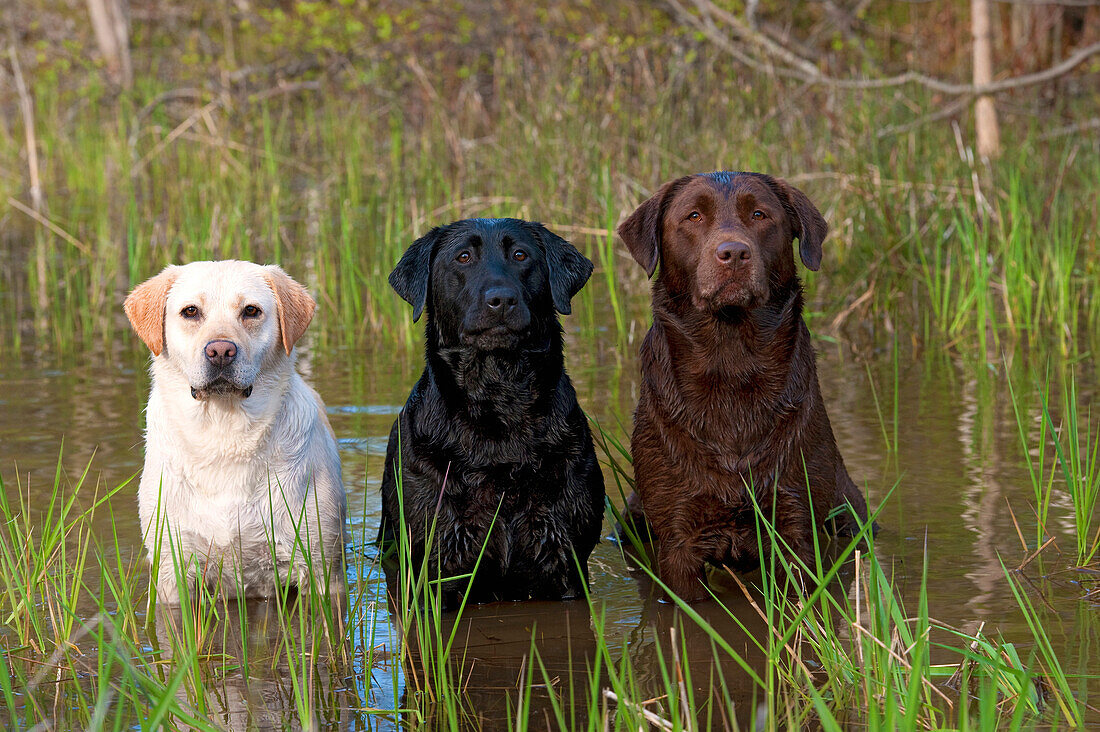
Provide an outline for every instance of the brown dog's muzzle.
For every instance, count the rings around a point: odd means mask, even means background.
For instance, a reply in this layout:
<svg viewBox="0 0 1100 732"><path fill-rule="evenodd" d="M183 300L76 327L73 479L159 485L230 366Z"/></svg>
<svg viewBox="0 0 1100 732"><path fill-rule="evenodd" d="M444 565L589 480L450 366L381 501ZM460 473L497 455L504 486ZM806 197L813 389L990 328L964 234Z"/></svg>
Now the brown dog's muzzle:
<svg viewBox="0 0 1100 732"><path fill-rule="evenodd" d="M696 275L696 306L714 310L730 306L747 307L766 296L766 285L760 276L759 251L738 237L728 235L711 250L712 255L703 257Z"/></svg>

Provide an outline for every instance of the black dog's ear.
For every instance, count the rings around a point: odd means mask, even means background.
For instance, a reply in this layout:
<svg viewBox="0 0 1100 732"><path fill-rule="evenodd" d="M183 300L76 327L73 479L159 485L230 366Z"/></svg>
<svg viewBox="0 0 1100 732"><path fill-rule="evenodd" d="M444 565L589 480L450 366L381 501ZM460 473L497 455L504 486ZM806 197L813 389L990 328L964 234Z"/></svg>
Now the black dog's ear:
<svg viewBox="0 0 1100 732"><path fill-rule="evenodd" d="M589 278L594 268L594 264L566 240L550 231L539 222L527 222L532 233L541 245L547 260L552 298L555 310L564 316L571 313L570 299L582 288Z"/></svg>
<svg viewBox="0 0 1100 732"><path fill-rule="evenodd" d="M618 234L626 244L632 256L647 271L647 276L652 277L659 261L662 221L667 201L671 199L671 194L677 191L690 180L691 176L686 176L664 184L648 199L639 206L618 228Z"/></svg>
<svg viewBox="0 0 1100 732"><path fill-rule="evenodd" d="M789 203L788 214L793 232L799 238L800 256L806 268L815 271L819 269L822 258L822 244L828 232L828 225L819 211L803 192L781 179L773 179Z"/></svg>
<svg viewBox="0 0 1100 732"><path fill-rule="evenodd" d="M430 276L431 261L435 246L444 231L444 227L435 227L424 236L418 239L407 249L394 269L389 276L388 281L397 294L413 306L414 323L419 319L426 305Z"/></svg>

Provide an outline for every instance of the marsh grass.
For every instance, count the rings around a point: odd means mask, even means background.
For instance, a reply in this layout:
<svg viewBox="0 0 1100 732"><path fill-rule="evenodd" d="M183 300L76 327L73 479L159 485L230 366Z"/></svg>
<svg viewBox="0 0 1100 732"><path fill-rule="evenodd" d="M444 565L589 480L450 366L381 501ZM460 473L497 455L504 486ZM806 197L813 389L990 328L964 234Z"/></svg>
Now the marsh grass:
<svg viewBox="0 0 1100 732"><path fill-rule="evenodd" d="M397 591L389 597L365 522L359 522L348 553L351 583L346 615L334 616L334 604L317 581L267 602L232 602L211 594L202 584L182 592L179 607L146 607L147 566L113 536L96 536L88 530L95 511L113 512L109 497L123 486L104 492L85 510L76 510L59 471L51 504L38 512L26 504L0 503L4 547L26 547L24 552L5 551L0 573L3 622L0 692L8 725L28 727L43 723L96 728L154 721L170 728L215 729L238 726L262 710L241 703L251 687L283 689L286 716L318 728L354 717L412 728L465 728L487 724L468 688L470 668L463 623L472 576L431 578L427 565L413 566L407 539L396 544ZM548 647L532 641L513 686L502 690L512 729L575 728L637 729L639 725L671 729L804 727L890 729L1027 729L1039 725L1082 726L1087 714L1073 688L1089 678L1067 672L1029 595L1010 572L1006 575L1032 634L1025 645L940 624L925 588L926 564L913 608L906 606L888 568L879 562L868 526L852 543L820 543L810 567L791 559L768 516L757 512L762 572L743 576L718 571L713 581L727 588L703 604L657 603L637 631L624 637L608 625L606 601L593 595L580 602L593 639L587 650L569 650L567 675L544 661ZM397 645L379 651L377 611L388 603ZM442 609L442 590L465 586L456 611ZM661 580L643 565L635 566L658 589ZM182 560L175 565L181 581L191 569ZM601 431L603 444L615 445L615 438ZM377 693L393 702L377 704Z"/></svg>
<svg viewBox="0 0 1100 732"><path fill-rule="evenodd" d="M867 378L879 425L883 438L884 447L889 454L896 455L899 447L899 398L900 394L899 385L899 344L896 336L890 348L891 358L892 396L889 403L884 404L885 399L880 400L879 391L870 367L870 363L865 364Z"/></svg>
<svg viewBox="0 0 1100 732"><path fill-rule="evenodd" d="M1077 565L1084 566L1092 562L1100 549L1100 521L1096 517L1097 500L1100 495L1100 431L1092 421L1091 410L1081 417L1075 378L1062 386L1062 424L1060 429L1055 428L1050 406L1044 398L1042 404L1043 416L1052 434L1057 434L1054 445L1063 484L1072 502L1075 533Z"/></svg>
<svg viewBox="0 0 1100 732"><path fill-rule="evenodd" d="M1100 521L1096 516L1097 503L1100 498L1100 432L1088 405L1081 414L1083 400L1078 393L1076 377L1071 374L1055 383L1048 369L1045 380L1035 379L1035 393L1038 405L1029 409L1009 378L1008 383L1018 432L1033 492L1037 534L1035 548L1044 547L1053 533L1049 526L1058 492L1068 499L1073 528L1074 558L1075 567L1085 567L1094 563L1100 550ZM1053 404L1051 391L1058 388L1059 400Z"/></svg>
<svg viewBox="0 0 1100 732"><path fill-rule="evenodd" d="M906 608L887 569L877 559L870 534L861 537L871 545L865 553L853 544L825 559L819 551L814 567L795 566L780 551L772 554L754 586L735 577L765 631L754 635L746 620L719 598L714 601L754 644L755 654L767 660L756 673L746 654L726 643L725 636L692 607L674 599L685 620L712 638L715 656L746 672L757 686L760 702L767 708L766 727L841 729L853 728L907 730L955 728L978 729L1029 729L1037 724L1080 728L1085 706L1070 691L1070 679L1061 666L1029 600L1012 577L1008 577L1033 634L1034 648L1023 658L1017 645L984 635L981 627L971 634L935 621L922 578L915 609ZM687 696L682 684L686 669L663 675L665 701L654 709L676 729L695 729L691 716L701 709L693 703L681 704ZM768 519L758 515L760 529L772 546L782 546ZM722 719L737 719L736 708L723 710ZM620 679L624 694L630 684ZM736 698L727 692L718 697Z"/></svg>
<svg viewBox="0 0 1100 732"><path fill-rule="evenodd" d="M129 482L96 496L84 510L75 509L75 496L88 477L86 470L73 485L64 485L60 462L45 510L24 501L13 507L0 479L0 543L3 547L0 574L3 589L0 611L4 657L0 688L6 700L3 717L10 728L29 728L54 718L59 705L66 715L64 724L92 728L117 727L124 720L148 719L156 723L169 715L198 729L212 728L196 716L188 705L181 705L174 695L195 664L185 661L170 673L142 651L138 621L141 605L135 601L136 589L145 575L123 562L119 544L106 545L93 533L90 519L96 510L109 510L109 498Z"/></svg>
<svg viewBox="0 0 1100 732"><path fill-rule="evenodd" d="M846 543L816 543L813 566L804 565L789 554L770 517L756 511L762 570L751 582L726 571L742 591L762 625L754 629L744 611L720 596L713 598L722 619L741 629L753 652L737 650L698 609L672 597L685 622L709 637L716 657L751 678L771 725L845 730L855 725L871 729L1029 729L1037 724L1079 727L1084 719L1085 703L1070 691L1072 678L1062 667L1030 597L1011 572L1005 574L1033 637L1024 647L983 633L985 622L970 632L935 621L927 591L928 551L926 547L915 608L907 608L889 570L878 559L870 526L890 498L888 494L857 537ZM685 717L678 701L684 697L682 668L675 674L663 673L664 689L640 691L631 679L613 679L613 691L619 699L665 698L655 711L675 729L693 729L691 717ZM619 485L633 486L628 472L629 454L613 435L597 425L597 436ZM620 540L624 549L634 555L642 539L625 530ZM644 563L636 565L659 587L663 587L652 569ZM722 719L737 719L737 709L724 710ZM750 655L767 659L754 667Z"/></svg>
<svg viewBox="0 0 1100 732"><path fill-rule="evenodd" d="M834 101L832 115L795 115L779 124L708 133L729 118L753 119L761 109L785 107L792 91L774 78L748 79L696 54L665 63L645 55L618 59L616 74L594 66L591 58L568 55L538 65L509 49L497 60L479 95L445 100L417 64L378 65L366 80L352 75L325 77L300 94L234 96L172 87L169 81L143 77L130 93L117 95L97 86L36 85L34 99L50 228L13 211L32 231L19 269L3 275L28 296L25 311L0 324L0 335L66 352L111 343L125 326L117 308L127 290L168 263L237 256L282 263L312 289L322 307L313 327L322 346L347 346L378 335L402 349L417 345L407 310L385 279L407 244L432 226L465 216L504 215L539 219L574 241L599 267L591 285L606 305L606 333L621 340L644 319L644 278L614 235L616 224L665 179L700 169L759 169L793 178L826 213L833 227L823 272L808 278L827 319L843 311L849 324L869 314L965 353L988 355L994 346L1038 348L1072 356L1082 350L1077 335L1094 333L1099 307L1093 295L1097 247L1095 177L1100 151L1076 140L1010 145L1002 165L984 171L971 160L964 134L935 124L905 142L910 153L903 161L892 144L862 142L912 114L910 103L853 95ZM19 171L21 152L15 137L0 139L0 163ZM22 196L20 182L7 177L0 184L0 198ZM704 79L708 95L688 94L677 80ZM822 100L809 92L797 98L812 108ZM1029 170L1052 170L1052 180L1022 174Z"/></svg>

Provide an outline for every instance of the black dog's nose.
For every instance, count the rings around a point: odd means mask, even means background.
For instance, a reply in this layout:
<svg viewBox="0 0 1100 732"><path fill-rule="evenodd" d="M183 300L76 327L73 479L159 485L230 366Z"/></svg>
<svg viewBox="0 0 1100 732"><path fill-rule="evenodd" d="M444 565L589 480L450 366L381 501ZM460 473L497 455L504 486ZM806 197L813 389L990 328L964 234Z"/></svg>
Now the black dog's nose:
<svg viewBox="0 0 1100 732"><path fill-rule="evenodd" d="M492 310L497 310L506 311L517 304L517 294L514 289L506 287L493 287L486 290L483 296L485 305Z"/></svg>
<svg viewBox="0 0 1100 732"><path fill-rule="evenodd" d="M220 367L226 366L232 362L237 354L237 347L235 343L225 340L216 340L207 343L204 350L206 358L214 365Z"/></svg>
<svg viewBox="0 0 1100 732"><path fill-rule="evenodd" d="M728 242L723 242L717 247L716 254L719 261L724 264L736 264L750 259L751 255L749 246L743 242Z"/></svg>

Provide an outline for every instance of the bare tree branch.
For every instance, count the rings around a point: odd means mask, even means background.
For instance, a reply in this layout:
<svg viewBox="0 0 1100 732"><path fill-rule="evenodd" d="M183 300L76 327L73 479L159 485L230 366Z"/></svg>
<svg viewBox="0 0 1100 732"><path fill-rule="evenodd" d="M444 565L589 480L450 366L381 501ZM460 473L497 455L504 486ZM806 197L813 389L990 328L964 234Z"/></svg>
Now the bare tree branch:
<svg viewBox="0 0 1100 732"><path fill-rule="evenodd" d="M1063 76L1100 52L1100 42L1082 47L1062 61L1042 71L980 85L948 82L919 72L911 71L889 77L875 78L837 78L824 73L815 65L760 34L752 31L742 22L709 0L692 0L701 14L690 13L678 0L666 0L681 21L701 32L712 42L743 63L751 68L808 84L855 90L883 89L911 84L916 84L944 94L966 96L989 95L1045 83ZM727 17L737 20L730 30L747 46L754 46L768 55L766 61L750 55L715 23L715 18L726 22Z"/></svg>
<svg viewBox="0 0 1100 732"><path fill-rule="evenodd" d="M822 74L816 65L807 59L802 58L764 34L751 28L732 13L718 6L710 0L692 0L701 13L721 21L739 37L743 42L760 47L768 54L810 76Z"/></svg>
<svg viewBox="0 0 1100 732"><path fill-rule="evenodd" d="M1004 5L1036 6L1049 6L1051 5L1069 7L1093 7L1100 6L1100 0L991 0ZM936 0L894 0L897 2L907 2L911 4L930 4Z"/></svg>
<svg viewBox="0 0 1100 732"><path fill-rule="evenodd" d="M1039 139L1045 140L1067 135L1076 134L1086 130L1100 130L1100 118L1096 117L1081 122L1064 126L1051 130L1046 131L1039 136Z"/></svg>

